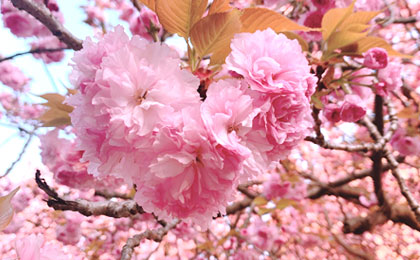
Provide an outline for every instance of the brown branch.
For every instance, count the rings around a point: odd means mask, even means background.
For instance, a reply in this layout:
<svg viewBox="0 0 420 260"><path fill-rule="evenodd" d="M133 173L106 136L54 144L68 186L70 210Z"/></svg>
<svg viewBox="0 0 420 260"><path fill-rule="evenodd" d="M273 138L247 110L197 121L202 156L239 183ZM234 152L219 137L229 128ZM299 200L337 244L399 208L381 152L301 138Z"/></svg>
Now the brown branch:
<svg viewBox="0 0 420 260"><path fill-rule="evenodd" d="M28 54L41 53L45 53L56 52L70 49L68 48L53 48L51 49L33 49L29 51L18 53L15 54L4 58L0 58L0 62L7 61L5 60L10 60L16 57Z"/></svg>
<svg viewBox="0 0 420 260"><path fill-rule="evenodd" d="M121 256L120 260L130 260L134 251L134 248L140 245L140 244L143 239L147 239L152 240L156 242L161 242L164 236L180 222L177 218L169 224L165 226L158 229L152 230L147 229L147 230L143 232L128 239L122 250Z"/></svg>
<svg viewBox="0 0 420 260"><path fill-rule="evenodd" d="M132 3L136 9L140 12L142 8L139 0L131 0Z"/></svg>
<svg viewBox="0 0 420 260"><path fill-rule="evenodd" d="M247 197L246 198L240 201L237 201L230 205L226 207L226 215L228 215L235 214L235 213L248 207L251 205L253 200Z"/></svg>
<svg viewBox="0 0 420 260"><path fill-rule="evenodd" d="M374 183L374 188L375 194L377 198L379 206L383 206L388 209L388 204L383 190L382 183L382 175L383 171L382 166L383 168L382 162L383 152L381 149L380 151L376 151L372 153L371 159L373 164L372 169L371 176ZM372 129L368 128L372 136L375 141L381 140L384 131L383 110L384 101L382 97L376 94L375 98L374 109L375 115L374 122L375 128L372 127ZM366 123L370 121L366 119Z"/></svg>
<svg viewBox="0 0 420 260"><path fill-rule="evenodd" d="M93 202L82 199L71 200L67 200L60 197L57 192L50 188L44 179L40 177L41 174L39 170L37 170L35 179L38 186L41 189L50 197L47 201L47 205L57 210L66 210L75 211L87 216L95 215L93 216L103 215L116 218L127 217L138 214L144 213L144 211L135 201L131 200L124 201L120 202L110 201L103 201Z"/></svg>
<svg viewBox="0 0 420 260"><path fill-rule="evenodd" d="M420 208L419 204L410 191L407 186L404 179L403 178L400 174L398 170L398 166L399 164L395 157L388 151L386 151L385 156L388 161L391 165L392 166L391 171L399 186L400 190L402 194L406 199L408 203L418 222L420 223Z"/></svg>
<svg viewBox="0 0 420 260"><path fill-rule="evenodd" d="M339 236L335 234L332 230L332 225L327 213L327 212L324 208L324 215L327 222L327 225L328 229L336 242L340 245L350 254L357 257L362 258L360 259L370 260L374 259L374 258L364 252L357 249L349 245Z"/></svg>
<svg viewBox="0 0 420 260"><path fill-rule="evenodd" d="M106 199L117 198L126 199L124 200L132 199L132 197L127 194L112 191L102 190L95 190L94 196L100 196L106 198Z"/></svg>
<svg viewBox="0 0 420 260"><path fill-rule="evenodd" d="M74 50L78 50L82 49L82 41L69 32L52 14L48 8L44 5L37 4L33 1L29 0L10 0L16 8L26 11L47 27L60 41L64 43L69 47Z"/></svg>
<svg viewBox="0 0 420 260"><path fill-rule="evenodd" d="M351 218L347 218L344 223L343 230L344 233L348 233L361 234L367 231L371 230L376 226L385 224L388 220L392 220L395 223L404 224L420 232L420 225L410 208L405 205L401 204L395 205L390 205L390 213L385 213L382 207L374 211L369 213L366 217L361 217L359 216Z"/></svg>

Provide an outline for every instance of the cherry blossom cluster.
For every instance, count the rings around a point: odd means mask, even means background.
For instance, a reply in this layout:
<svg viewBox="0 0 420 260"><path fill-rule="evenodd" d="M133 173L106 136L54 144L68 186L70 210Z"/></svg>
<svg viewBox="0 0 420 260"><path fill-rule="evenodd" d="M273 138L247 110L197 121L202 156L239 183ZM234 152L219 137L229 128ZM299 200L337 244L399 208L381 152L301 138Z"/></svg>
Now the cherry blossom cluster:
<svg viewBox="0 0 420 260"><path fill-rule="evenodd" d="M83 152L77 149L76 149L74 141L58 137L59 133L59 129L57 129L47 133L47 134L40 137L41 145L41 155L43 164L46 165L53 174L55 181L59 184L74 188L81 190L94 189L100 190L111 189L115 189L123 184L122 180L111 176L108 176L102 179L95 178L87 172L87 163L80 162Z"/></svg>
<svg viewBox="0 0 420 260"><path fill-rule="evenodd" d="M240 76L230 79L222 79L210 85L203 103L198 92L199 81L191 72L180 68L180 61L176 52L165 45L149 42L137 36L129 38L120 26L96 42L90 39L85 40L83 49L75 54L72 77L73 84L79 88L79 93L69 98L68 103L76 108L70 116L78 138L78 149L83 150L82 161L88 162L88 172L96 177L115 176L123 179L129 184L135 184L137 192L134 199L148 212L152 212L164 219L175 217L191 220L205 228L212 217L225 212L225 208L233 198L235 188L242 181L269 168L270 164L284 158L309 132L312 126L312 120L309 102L316 80L309 72L309 65L297 41L291 41L283 35L278 35L270 29L253 33L237 34L232 42L232 52L227 59L227 69Z"/></svg>
<svg viewBox="0 0 420 260"><path fill-rule="evenodd" d="M31 37L35 36L37 39L31 43L32 49L56 49L65 47L65 44L61 43L43 24L29 14L24 11L21 11L14 7L10 0L0 0L1 12L4 25L15 35L19 37ZM45 63L60 62L64 57L64 51L56 51L54 52L33 53L34 58L42 59ZM62 23L65 22L56 0L36 0L35 2L40 5L44 5L51 11L52 15Z"/></svg>

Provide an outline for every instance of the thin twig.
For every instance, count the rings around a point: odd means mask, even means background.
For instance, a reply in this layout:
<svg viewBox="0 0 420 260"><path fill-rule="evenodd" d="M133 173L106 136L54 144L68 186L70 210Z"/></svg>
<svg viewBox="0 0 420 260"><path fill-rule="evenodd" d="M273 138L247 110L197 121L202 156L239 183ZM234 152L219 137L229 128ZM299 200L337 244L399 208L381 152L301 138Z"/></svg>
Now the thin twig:
<svg viewBox="0 0 420 260"><path fill-rule="evenodd" d="M328 229L336 242L340 245L349 253L354 256L358 257L362 259L368 260L372 260L373 258L364 252L357 249L347 244L342 238L335 234L332 230L332 225L330 219L329 219L327 211L324 208L324 213L327 224Z"/></svg>
<svg viewBox="0 0 420 260"><path fill-rule="evenodd" d="M4 58L0 58L0 62L1 62L5 61L10 60L16 57L28 54L34 54L50 52L56 52L60 51L69 50L69 48L67 47L63 48L56 48L46 49L42 48L38 49L34 49L24 52L17 53L10 56Z"/></svg>
<svg viewBox="0 0 420 260"><path fill-rule="evenodd" d="M29 136L22 149L18 156L18 157L11 165L1 177L0 175L0 179L8 175L13 169L17 163L21 160L29 145L32 140L32 139L35 134L36 129L34 129L30 134L29 132Z"/></svg>
<svg viewBox="0 0 420 260"><path fill-rule="evenodd" d="M134 251L134 248L140 245L140 244L143 239L147 239L152 240L156 242L161 242L164 236L180 222L180 220L176 219L170 223L165 226L158 229L152 230L147 229L147 230L143 232L128 239L122 250L121 256L120 260L130 260Z"/></svg>

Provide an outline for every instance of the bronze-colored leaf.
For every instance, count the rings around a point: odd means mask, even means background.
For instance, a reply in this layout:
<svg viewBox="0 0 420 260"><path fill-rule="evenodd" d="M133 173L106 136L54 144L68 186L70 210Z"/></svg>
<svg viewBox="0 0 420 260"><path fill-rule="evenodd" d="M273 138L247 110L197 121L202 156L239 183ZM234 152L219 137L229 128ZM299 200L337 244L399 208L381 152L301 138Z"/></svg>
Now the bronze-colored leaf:
<svg viewBox="0 0 420 260"><path fill-rule="evenodd" d="M241 32L248 32L252 33L258 30L264 30L268 28L272 28L275 32L298 31L313 31L317 29L307 27L299 24L282 15L281 14L269 9L257 7L247 8L243 11L241 18L242 27Z"/></svg>
<svg viewBox="0 0 420 260"><path fill-rule="evenodd" d="M230 11L232 8L229 3L231 1L227 0L214 0L209 9L208 15L210 15L216 13L220 13Z"/></svg>
<svg viewBox="0 0 420 260"><path fill-rule="evenodd" d="M195 24L191 31L191 41L198 55L202 58L207 55L211 55L211 64L222 64L227 56L230 52L230 43L235 33L239 33L241 25L239 17L239 10L234 10L230 12L220 13L216 13L205 17Z"/></svg>
<svg viewBox="0 0 420 260"><path fill-rule="evenodd" d="M19 187L15 188L12 192L5 196L0 197L0 231L4 230L9 224L11 221L13 217L14 213L14 211L11 204L11 200L15 194L16 194L19 189Z"/></svg>
<svg viewBox="0 0 420 260"><path fill-rule="evenodd" d="M156 0L156 12L158 16L159 20L162 25L168 32L172 33L176 33L186 39L189 37L190 30L193 26L203 15L206 9L208 1L206 0Z"/></svg>

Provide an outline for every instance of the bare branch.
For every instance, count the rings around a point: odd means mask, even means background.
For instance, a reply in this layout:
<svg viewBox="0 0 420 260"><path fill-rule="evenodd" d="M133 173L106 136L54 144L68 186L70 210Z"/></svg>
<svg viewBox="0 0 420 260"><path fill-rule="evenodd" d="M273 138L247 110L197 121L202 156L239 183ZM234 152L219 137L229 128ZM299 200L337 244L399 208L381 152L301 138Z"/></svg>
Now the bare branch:
<svg viewBox="0 0 420 260"><path fill-rule="evenodd" d="M53 48L51 49L33 49L29 51L18 53L15 54L4 58L0 58L0 62L7 61L5 60L10 60L16 57L28 54L41 53L52 52L56 52L70 49L68 48Z"/></svg>
<svg viewBox="0 0 420 260"><path fill-rule="evenodd" d="M151 230L147 229L147 230L133 237L128 239L126 245L123 247L120 260L130 260L134 251L134 248L140 245L140 244L143 239L147 239L152 240L156 242L161 242L164 236L180 222L180 220L176 219L170 223L165 226L155 230Z"/></svg>
<svg viewBox="0 0 420 260"><path fill-rule="evenodd" d="M48 206L53 208L56 210L65 210L76 211L86 216L95 215L93 216L103 215L116 218L127 217L138 214L144 213L144 211L135 201L131 200L124 201L120 202L108 201L103 201L93 202L81 199L71 200L66 200L60 197L55 191L50 188L44 179L40 178L41 173L38 169L36 172L36 182L39 188L40 188L49 195L50 199L49 198L47 202Z"/></svg>
<svg viewBox="0 0 420 260"><path fill-rule="evenodd" d="M102 190L95 190L95 191L94 195L103 197L107 199L115 198L119 198L127 200L128 199L132 199L132 197L127 194L112 191Z"/></svg>
<svg viewBox="0 0 420 260"><path fill-rule="evenodd" d="M343 230L344 233L348 233L361 234L367 231L371 230L376 226L385 224L389 219L396 223L404 224L420 232L420 225L410 208L405 205L401 204L390 204L390 214L386 214L383 209L384 208L379 208L375 211L371 212L365 217L361 217L359 216L351 218L347 218L344 223Z"/></svg>
<svg viewBox="0 0 420 260"><path fill-rule="evenodd" d="M364 252L357 249L349 245L340 237L334 233L333 233L332 229L332 225L327 213L327 212L324 208L324 212L325 218L327 222L328 229L336 242L340 245L349 253L354 256L361 258L361 259L370 260L375 259L373 258Z"/></svg>
<svg viewBox="0 0 420 260"><path fill-rule="evenodd" d="M23 10L29 13L47 27L52 33L54 35L58 38L69 47L74 50L78 50L82 49L82 41L69 32L51 13L49 9L44 5L40 5L30 0L10 0L17 9Z"/></svg>
<svg viewBox="0 0 420 260"><path fill-rule="evenodd" d="M391 171L399 186L400 190L402 194L406 199L418 222L420 223L420 207L418 202L414 197L408 188L403 178L400 174L398 170L398 162L392 154L388 151L386 151L385 157L391 165L392 166Z"/></svg>

